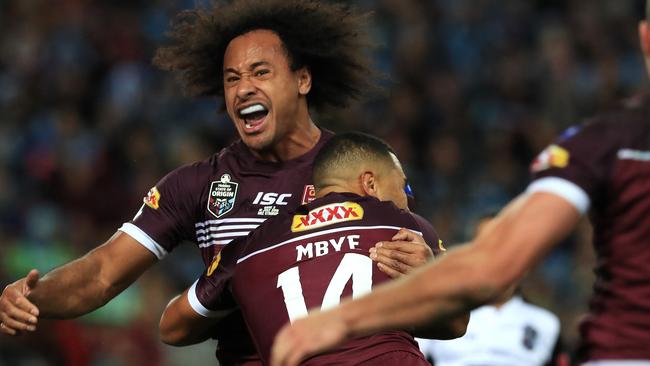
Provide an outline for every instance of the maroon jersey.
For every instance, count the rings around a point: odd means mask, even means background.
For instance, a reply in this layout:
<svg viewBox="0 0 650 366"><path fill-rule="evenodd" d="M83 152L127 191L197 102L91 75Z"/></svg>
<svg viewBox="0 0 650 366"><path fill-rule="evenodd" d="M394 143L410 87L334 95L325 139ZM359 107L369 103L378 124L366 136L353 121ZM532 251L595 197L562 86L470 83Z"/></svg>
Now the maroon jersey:
<svg viewBox="0 0 650 366"><path fill-rule="evenodd" d="M132 221L123 225L120 230L130 235L153 253L160 259L182 242L193 242L200 249L203 260L206 265L234 238L245 236L267 219L288 208L295 208L313 199L312 163L316 154L327 140L333 136L331 132L322 130L321 137L316 146L303 156L284 162L266 162L257 160L241 141L236 142L208 159L176 169L161 180L145 197L143 206ZM223 365L240 364L240 355L254 351L240 315L236 312L222 329L228 329L227 334L215 334L219 341L219 359Z"/></svg>
<svg viewBox="0 0 650 366"><path fill-rule="evenodd" d="M588 210L594 227L594 245L598 258L595 272L597 277L590 305L590 314L581 325L582 342L580 348L581 358L585 360L618 359L641 359L650 360L650 335L650 108L637 106L593 119L581 129L573 128L542 153L532 165L535 178L528 191L548 191L559 195L572 202L582 213Z"/></svg>
<svg viewBox="0 0 650 366"><path fill-rule="evenodd" d="M189 299L195 311L209 317L213 311L223 311L232 305L231 294L240 307L261 357L268 361L273 340L276 334L286 322L307 315L307 310L312 308L327 309L335 306L346 296L359 297L371 291L372 286L390 280L388 276L380 271L368 256L369 250L379 241L388 240L402 227L416 231L423 236L427 243L436 243L433 253L438 253L439 239L430 224L418 216L399 209L391 202L383 202L371 197L362 197L349 193L332 193L292 212L286 212L265 223L241 242L225 249L221 261L215 261L189 292ZM305 365L356 365L371 361L380 362L391 357L386 353L407 352L422 362L415 364L428 365L412 336L404 331L389 331L349 341L334 351L310 358Z"/></svg>

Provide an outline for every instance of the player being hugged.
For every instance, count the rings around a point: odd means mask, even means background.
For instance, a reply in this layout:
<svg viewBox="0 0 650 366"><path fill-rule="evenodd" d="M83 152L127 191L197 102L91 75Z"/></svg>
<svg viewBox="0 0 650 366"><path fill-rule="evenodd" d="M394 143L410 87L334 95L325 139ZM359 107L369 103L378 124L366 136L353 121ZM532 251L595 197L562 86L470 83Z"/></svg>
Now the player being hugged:
<svg viewBox="0 0 650 366"><path fill-rule="evenodd" d="M429 243L436 243L433 252L440 253L439 239L432 226L426 220L408 211L406 191L407 183L401 165L388 145L371 136L353 133L334 136L321 150L314 162L314 181L317 199L292 211L286 211L267 221L246 237L235 240L224 249L222 258L217 258L198 281L167 307L160 323L161 339L169 344L181 345L191 343L193 334L200 333L214 325L205 317L222 318L236 303L241 309L258 351L265 363L269 362L271 346L275 335L284 324L306 316L310 308L329 309L338 305L342 297L358 298L371 291L374 285L389 281L390 277L377 269L370 257L376 255L375 244L401 233L417 232ZM411 331L393 330L351 340L331 352L308 359L305 365L371 365L429 365L420 352ZM459 337L465 332L469 314L463 314L444 323L437 328L417 330L418 335L445 339Z"/></svg>

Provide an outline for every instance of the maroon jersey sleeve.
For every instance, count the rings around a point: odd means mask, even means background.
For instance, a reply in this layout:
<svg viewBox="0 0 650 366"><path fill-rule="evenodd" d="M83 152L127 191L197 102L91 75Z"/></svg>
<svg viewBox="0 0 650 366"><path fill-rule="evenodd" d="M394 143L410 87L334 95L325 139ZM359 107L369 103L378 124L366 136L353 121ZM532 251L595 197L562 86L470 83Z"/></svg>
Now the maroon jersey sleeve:
<svg viewBox="0 0 650 366"><path fill-rule="evenodd" d="M429 221L418 215L414 213L410 213L422 233L423 238L432 250L435 256L437 256L445 250L439 237L437 233Z"/></svg>
<svg viewBox="0 0 650 366"><path fill-rule="evenodd" d="M204 181L200 162L178 168L167 175L152 188L143 199L144 203L132 221L125 224L119 229L131 236L161 259L181 242L185 240L194 240L194 228L193 219L200 204L201 185L199 183Z"/></svg>
<svg viewBox="0 0 650 366"><path fill-rule="evenodd" d="M616 138L619 134L610 130L614 125L595 121L582 127L573 127L568 130L553 144L549 146L537 156L531 166L533 177L533 182L529 187L528 191L546 191L557 194L571 202L582 214L586 211L591 203L590 197L596 197L606 183L607 177L615 159L619 144Z"/></svg>
<svg viewBox="0 0 650 366"><path fill-rule="evenodd" d="M230 288L230 281L234 274L235 268L239 259L243 254L247 246L246 242L246 238L234 239L215 257L213 261L206 269L202 275L189 290L188 295L189 301L193 309L198 313L206 317L216 317L229 311L236 307Z"/></svg>

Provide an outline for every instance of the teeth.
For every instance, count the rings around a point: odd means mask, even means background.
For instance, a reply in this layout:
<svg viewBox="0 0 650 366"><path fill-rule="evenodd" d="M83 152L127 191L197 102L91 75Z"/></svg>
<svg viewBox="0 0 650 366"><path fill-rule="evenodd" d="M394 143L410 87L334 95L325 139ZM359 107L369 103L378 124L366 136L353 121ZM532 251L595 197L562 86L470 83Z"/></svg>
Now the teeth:
<svg viewBox="0 0 650 366"><path fill-rule="evenodd" d="M243 116L253 113L265 111L266 110L265 107L260 104L255 104L245 108L240 111L240 115Z"/></svg>

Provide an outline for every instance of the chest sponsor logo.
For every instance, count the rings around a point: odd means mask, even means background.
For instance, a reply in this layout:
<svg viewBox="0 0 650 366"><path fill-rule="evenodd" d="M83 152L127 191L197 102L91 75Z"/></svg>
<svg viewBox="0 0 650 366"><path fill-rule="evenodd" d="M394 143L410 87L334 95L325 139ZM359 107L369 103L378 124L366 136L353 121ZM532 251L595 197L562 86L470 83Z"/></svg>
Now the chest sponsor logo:
<svg viewBox="0 0 650 366"><path fill-rule="evenodd" d="M533 162L531 166L531 171L534 173L542 171L551 168L563 168L568 165L570 156L569 152L565 149L557 145L551 145L541 152Z"/></svg>
<svg viewBox="0 0 650 366"><path fill-rule="evenodd" d="M336 203L323 206L314 209L305 215L294 215L292 222L291 229L292 232L298 232L310 230L342 222L357 220L362 220L364 213L363 209L359 204L352 202L346 202L342 203Z"/></svg>
<svg viewBox="0 0 650 366"><path fill-rule="evenodd" d="M306 204L312 202L315 198L315 189L314 185L305 185L303 194L301 204Z"/></svg>
<svg viewBox="0 0 650 366"><path fill-rule="evenodd" d="M149 207L156 210L159 208L159 204L161 195L160 194L156 187L154 187L149 190L147 194L143 199L144 204L145 204Z"/></svg>
<svg viewBox="0 0 650 366"><path fill-rule="evenodd" d="M274 216L278 214L280 210L275 206L285 206L289 204L288 200L293 195L288 193L262 192L258 192L253 202L254 205L264 205L264 207L258 209L257 214L261 216Z"/></svg>
<svg viewBox="0 0 650 366"><path fill-rule="evenodd" d="M254 198L253 204L258 205L287 205L288 203L286 200L290 198L293 194L282 194L270 192L264 193L266 192L258 192L255 199Z"/></svg>
<svg viewBox="0 0 650 366"><path fill-rule="evenodd" d="M219 218L230 212L233 208L236 200L238 185L238 183L231 181L231 178L229 174L223 174L219 181L213 181L210 187L207 210L216 217Z"/></svg>

